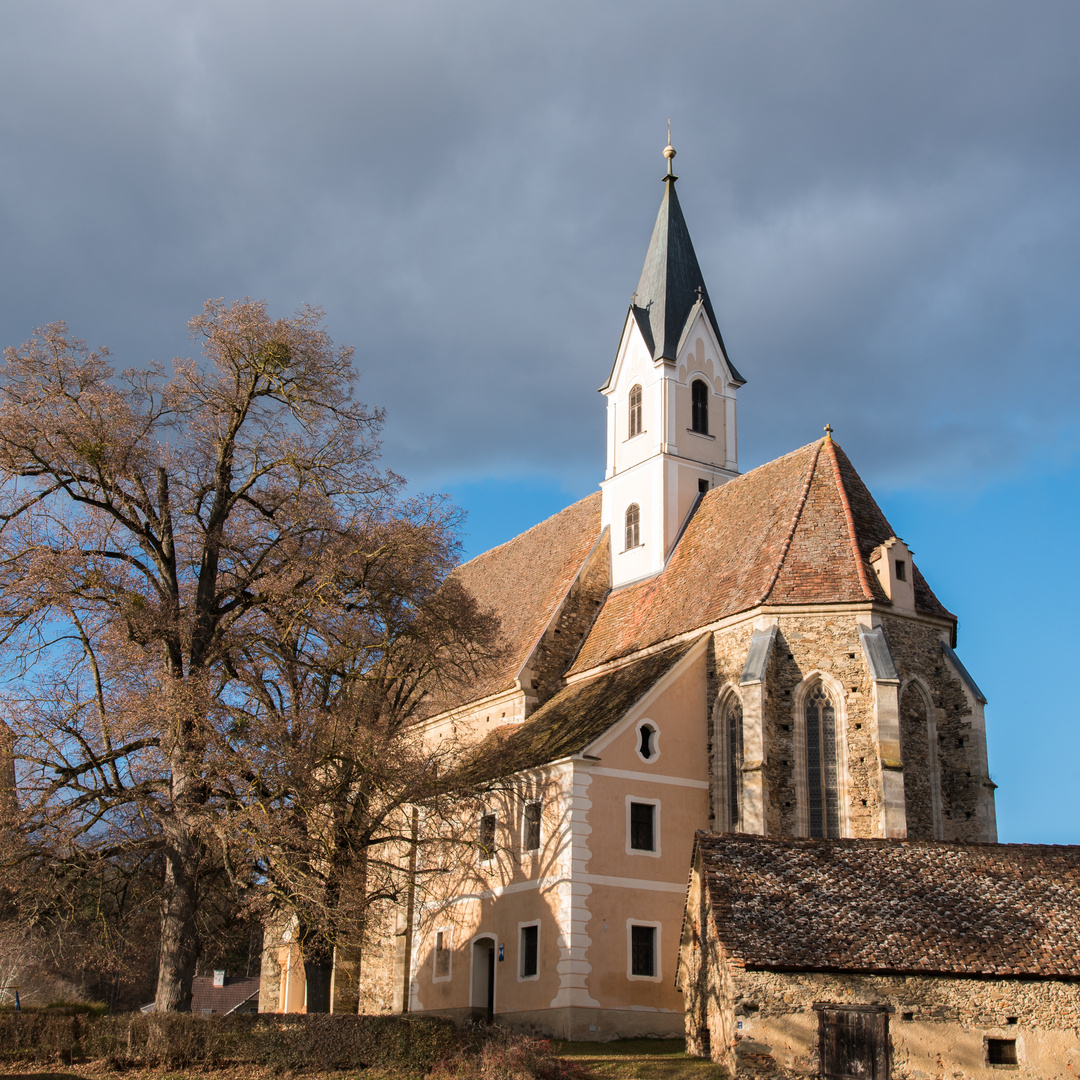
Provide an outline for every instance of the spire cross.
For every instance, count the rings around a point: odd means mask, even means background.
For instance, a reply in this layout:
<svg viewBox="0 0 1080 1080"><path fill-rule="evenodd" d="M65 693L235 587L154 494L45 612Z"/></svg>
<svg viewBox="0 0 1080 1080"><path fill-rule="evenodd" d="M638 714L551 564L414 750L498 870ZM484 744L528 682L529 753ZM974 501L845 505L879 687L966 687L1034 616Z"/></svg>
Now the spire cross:
<svg viewBox="0 0 1080 1080"><path fill-rule="evenodd" d="M831 439L833 429L830 423L827 423L824 428L825 434L826 432L826 437Z"/></svg>

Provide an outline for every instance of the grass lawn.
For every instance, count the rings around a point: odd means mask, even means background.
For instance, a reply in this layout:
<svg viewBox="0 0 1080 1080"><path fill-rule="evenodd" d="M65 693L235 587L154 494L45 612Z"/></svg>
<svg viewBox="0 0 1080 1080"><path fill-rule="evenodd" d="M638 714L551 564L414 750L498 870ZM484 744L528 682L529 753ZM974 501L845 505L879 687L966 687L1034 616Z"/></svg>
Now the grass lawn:
<svg viewBox="0 0 1080 1080"><path fill-rule="evenodd" d="M587 1067L594 1076L605 1080L721 1080L727 1075L723 1069L708 1060L686 1056L684 1040L635 1039L605 1043L589 1042L552 1042L556 1055Z"/></svg>

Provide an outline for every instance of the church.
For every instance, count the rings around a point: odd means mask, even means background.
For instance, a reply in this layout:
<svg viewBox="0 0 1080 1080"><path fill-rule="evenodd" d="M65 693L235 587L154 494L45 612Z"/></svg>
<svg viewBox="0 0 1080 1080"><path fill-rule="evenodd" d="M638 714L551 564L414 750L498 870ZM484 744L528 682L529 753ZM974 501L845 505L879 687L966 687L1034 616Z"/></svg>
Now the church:
<svg viewBox="0 0 1080 1080"><path fill-rule="evenodd" d="M695 1051L725 1062L743 1035L725 970L734 948L717 913L728 870L755 860L798 895L814 893L835 866L850 866L841 894L862 878L880 883L868 907L887 907L889 870L868 873L877 851L904 850L947 878L948 851L997 849L993 783L988 772L982 693L958 656L957 618L942 605L832 433L744 474L738 468L737 395L745 380L730 359L678 198L670 144L662 200L611 368L600 389L607 401L606 470L599 491L454 571L459 581L501 620L502 656L460 699L441 702L425 737L466 746L479 800L460 823L469 845L449 848L398 913L393 960L366 962L396 1011L431 1012L582 1040L684 1035ZM798 879L799 844L826 853L822 867ZM282 975L281 1009L303 1008L303 986ZM795 920L798 905L781 890L782 908ZM1033 855L1025 873L1049 872Z"/></svg>
<svg viewBox="0 0 1080 1080"><path fill-rule="evenodd" d="M415 908L407 956L399 956L398 1007L427 1010L462 1016L476 1012L569 1038L682 1035L684 1003L675 983L688 872L697 829L775 837L839 837L995 841L994 788L987 771L982 695L956 654L956 617L942 606L832 434L745 474L738 472L737 395L745 380L730 359L679 201L669 145L662 201L610 372L600 389L607 399L607 467L600 491L459 568L456 575L484 607L498 612L507 648L503 660L465 700L451 702L430 723L429 737L477 742L489 778L501 778L474 821L476 859L457 860L450 885Z"/></svg>

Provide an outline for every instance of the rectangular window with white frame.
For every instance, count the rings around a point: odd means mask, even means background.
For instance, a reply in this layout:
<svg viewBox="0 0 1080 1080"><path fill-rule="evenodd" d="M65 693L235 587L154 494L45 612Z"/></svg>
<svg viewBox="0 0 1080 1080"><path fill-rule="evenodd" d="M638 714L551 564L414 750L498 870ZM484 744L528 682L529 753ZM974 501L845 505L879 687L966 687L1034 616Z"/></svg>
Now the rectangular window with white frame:
<svg viewBox="0 0 1080 1080"><path fill-rule="evenodd" d="M485 863L494 861L496 853L496 833L497 819L495 813L484 813L479 820L477 838L477 852L479 861Z"/></svg>
<svg viewBox="0 0 1080 1080"><path fill-rule="evenodd" d="M433 959L433 982L442 982L449 981L452 976L452 928L444 927L435 930L435 941Z"/></svg>
<svg viewBox="0 0 1080 1080"><path fill-rule="evenodd" d="M519 924L519 981L539 980L539 921Z"/></svg>
<svg viewBox="0 0 1080 1080"><path fill-rule="evenodd" d="M661 922L629 919L627 923L627 978L633 981L661 981L660 952L660 939L662 927Z"/></svg>
<svg viewBox="0 0 1080 1080"><path fill-rule="evenodd" d="M657 857L661 854L660 835L660 800L628 795L626 799L626 852L630 854Z"/></svg>
<svg viewBox="0 0 1080 1080"><path fill-rule="evenodd" d="M523 822L522 848L526 853L539 851L541 844L541 832L542 804L536 800L525 804Z"/></svg>

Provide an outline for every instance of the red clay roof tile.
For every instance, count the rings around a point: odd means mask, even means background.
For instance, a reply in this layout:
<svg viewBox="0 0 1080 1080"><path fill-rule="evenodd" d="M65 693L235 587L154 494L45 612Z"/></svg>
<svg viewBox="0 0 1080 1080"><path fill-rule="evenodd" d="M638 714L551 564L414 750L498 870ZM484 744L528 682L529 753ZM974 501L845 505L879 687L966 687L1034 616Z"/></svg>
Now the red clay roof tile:
<svg viewBox="0 0 1080 1080"><path fill-rule="evenodd" d="M967 975L1080 977L1080 846L980 844L851 839L812 840L698 833L696 847L702 858L716 933L730 955L745 966L793 970L848 970L868 972L934 972Z"/></svg>

